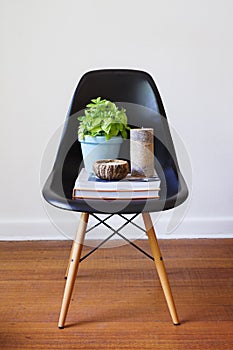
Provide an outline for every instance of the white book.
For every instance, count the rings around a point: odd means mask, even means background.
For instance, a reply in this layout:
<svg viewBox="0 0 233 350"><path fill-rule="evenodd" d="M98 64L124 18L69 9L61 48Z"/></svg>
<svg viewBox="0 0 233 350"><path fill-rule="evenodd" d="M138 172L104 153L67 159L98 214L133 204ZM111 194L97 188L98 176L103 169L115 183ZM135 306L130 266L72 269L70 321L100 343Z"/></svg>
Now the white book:
<svg viewBox="0 0 233 350"><path fill-rule="evenodd" d="M161 182L157 175L151 178L144 178L132 177L130 174L125 178L119 181L102 180L98 178L93 174L87 173L84 167L80 172L76 180L73 191L73 198L79 198L112 199L132 199L155 198L159 198L160 184Z"/></svg>

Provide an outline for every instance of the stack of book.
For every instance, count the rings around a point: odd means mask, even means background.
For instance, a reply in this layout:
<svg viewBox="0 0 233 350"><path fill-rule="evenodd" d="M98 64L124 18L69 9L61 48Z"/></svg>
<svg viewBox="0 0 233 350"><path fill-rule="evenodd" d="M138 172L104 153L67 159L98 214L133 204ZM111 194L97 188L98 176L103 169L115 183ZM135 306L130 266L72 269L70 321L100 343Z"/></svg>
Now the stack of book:
<svg viewBox="0 0 233 350"><path fill-rule="evenodd" d="M73 199L118 199L122 200L143 199L154 199L159 198L160 184L161 182L158 176L156 175L150 178L144 178L132 177L130 174L125 178L119 181L112 181L102 180L98 178L92 173L90 174L83 168L80 172L76 180L73 191Z"/></svg>

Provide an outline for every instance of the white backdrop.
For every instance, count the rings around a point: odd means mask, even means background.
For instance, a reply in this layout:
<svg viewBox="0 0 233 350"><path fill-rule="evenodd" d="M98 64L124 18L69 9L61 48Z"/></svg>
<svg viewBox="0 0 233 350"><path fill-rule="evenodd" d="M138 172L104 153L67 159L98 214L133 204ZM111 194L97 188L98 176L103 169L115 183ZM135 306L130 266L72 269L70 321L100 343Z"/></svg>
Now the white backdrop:
<svg viewBox="0 0 233 350"><path fill-rule="evenodd" d="M147 0L140 2L129 0L109 0L89 1L67 0L0 0L1 46L0 64L1 114L0 142L1 166L0 239L39 239L62 238L73 234L78 217L70 220L70 214L50 207L48 216L42 204L39 179L42 159L47 145L64 120L72 94L80 77L88 70L102 68L132 68L145 70L152 75L160 91L170 121L183 141L191 161L193 178L193 188L186 216L169 235L163 225L172 213L162 214L157 220L159 237L232 237L233 231L232 207L233 184L232 177L233 173L232 158L233 140L232 135L233 121L233 0ZM61 219L60 232L50 223L49 216L56 222ZM179 155L184 173L188 170Z"/></svg>

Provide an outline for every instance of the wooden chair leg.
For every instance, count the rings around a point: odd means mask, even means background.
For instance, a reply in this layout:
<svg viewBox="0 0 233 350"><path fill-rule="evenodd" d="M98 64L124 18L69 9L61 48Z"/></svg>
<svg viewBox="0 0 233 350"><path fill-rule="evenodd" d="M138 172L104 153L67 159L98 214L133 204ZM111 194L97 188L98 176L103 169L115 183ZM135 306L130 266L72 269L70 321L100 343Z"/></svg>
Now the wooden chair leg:
<svg viewBox="0 0 233 350"><path fill-rule="evenodd" d="M155 264L161 284L165 297L174 325L178 325L180 324L178 318L173 298L170 286L165 267L162 257L161 253L156 236L152 221L149 213L142 213L143 218L149 241L152 252L154 259Z"/></svg>
<svg viewBox="0 0 233 350"><path fill-rule="evenodd" d="M77 274L80 259L87 225L88 221L89 213L81 213L80 221L79 224L75 240L74 239L73 245L71 251L70 262L68 266L68 271L66 283L63 298L60 314L58 325L59 329L63 329L65 322L69 306L74 285Z"/></svg>
<svg viewBox="0 0 233 350"><path fill-rule="evenodd" d="M72 248L71 249L69 258L67 267L65 275L65 279L67 279L68 274L71 263L73 252L74 248L74 244L72 244Z"/></svg>

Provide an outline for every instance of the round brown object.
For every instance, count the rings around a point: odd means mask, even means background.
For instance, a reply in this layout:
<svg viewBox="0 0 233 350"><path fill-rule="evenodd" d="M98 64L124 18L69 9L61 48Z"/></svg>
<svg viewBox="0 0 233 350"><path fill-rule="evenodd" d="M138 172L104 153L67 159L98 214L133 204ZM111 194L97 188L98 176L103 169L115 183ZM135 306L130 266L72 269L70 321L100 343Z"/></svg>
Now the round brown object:
<svg viewBox="0 0 233 350"><path fill-rule="evenodd" d="M93 163L93 170L96 176L104 180L120 180L127 176L127 175L129 171L129 166L127 161L115 159L107 159L103 160L99 160Z"/></svg>

